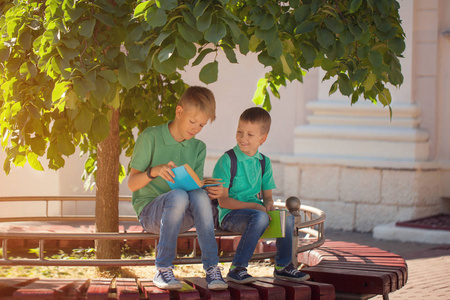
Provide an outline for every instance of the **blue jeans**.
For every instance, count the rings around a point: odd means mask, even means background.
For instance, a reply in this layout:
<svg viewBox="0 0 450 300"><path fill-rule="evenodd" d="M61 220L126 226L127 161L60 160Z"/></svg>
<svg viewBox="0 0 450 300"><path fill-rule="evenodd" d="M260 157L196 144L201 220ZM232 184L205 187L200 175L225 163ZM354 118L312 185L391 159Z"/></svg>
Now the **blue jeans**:
<svg viewBox="0 0 450 300"><path fill-rule="evenodd" d="M262 211L253 209L238 209L230 212L223 218L221 225L222 229L233 232L241 233L242 235L232 262L233 265L239 267L246 267L253 254L259 239L269 224L269 218L268 214ZM285 238L276 238L276 244L277 252L275 258L275 263L277 266L284 267L291 263L292 259L292 239L294 228L294 217L288 213L286 219L286 231Z"/></svg>
<svg viewBox="0 0 450 300"><path fill-rule="evenodd" d="M186 231L195 226L201 251L201 259L205 270L211 266L217 265L219 261L218 256L218 247L214 233L214 225L210 199L204 190L200 189L187 192L179 189L175 189L159 196L150 203L144 207L139 217L139 220L142 226L147 232L159 234L160 238L157 247L157 253L155 263L157 268L173 266L172 262L176 256L176 246L178 234Z"/></svg>

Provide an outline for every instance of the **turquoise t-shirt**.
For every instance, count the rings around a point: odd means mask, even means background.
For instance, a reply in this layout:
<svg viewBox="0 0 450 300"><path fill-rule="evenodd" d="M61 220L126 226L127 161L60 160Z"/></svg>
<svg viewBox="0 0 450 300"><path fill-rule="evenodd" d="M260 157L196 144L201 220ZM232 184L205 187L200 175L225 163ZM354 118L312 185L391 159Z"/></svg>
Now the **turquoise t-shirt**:
<svg viewBox="0 0 450 300"><path fill-rule="evenodd" d="M264 175L261 176L262 171L260 161L259 161L262 157L259 151L253 156L251 157L243 153L237 145L233 149L237 158L237 167L236 174L231 189L228 191L229 197L246 202L254 202L263 205L263 201L258 198L258 193L261 193L261 188L264 190L268 190L275 189L276 187L273 177L273 172L270 159L266 156L265 163L265 168ZM226 153L220 157L215 166L213 172L213 178L221 178L224 182L224 187L229 188L230 178L230 173L231 161L228 155ZM225 215L229 213L232 210L219 207L219 222L221 223Z"/></svg>
<svg viewBox="0 0 450 300"><path fill-rule="evenodd" d="M203 178L204 165L206 154L206 145L200 140L193 138L179 142L175 141L169 131L168 126L170 122L162 125L146 128L137 138L131 159L130 167L142 172L145 172L149 166L153 167L162 164L166 164L171 160L178 166L185 164L189 164L200 178ZM138 217L144 207L160 195L170 191L170 187L164 179L159 176L144 187L132 193L132 205Z"/></svg>

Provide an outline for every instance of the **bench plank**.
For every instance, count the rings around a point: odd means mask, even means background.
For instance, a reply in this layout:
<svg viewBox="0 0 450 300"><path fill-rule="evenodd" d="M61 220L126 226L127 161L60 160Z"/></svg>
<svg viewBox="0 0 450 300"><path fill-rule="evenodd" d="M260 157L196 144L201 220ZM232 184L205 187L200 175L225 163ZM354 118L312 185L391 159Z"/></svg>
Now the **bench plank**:
<svg viewBox="0 0 450 300"><path fill-rule="evenodd" d="M260 297L261 300L284 299L285 299L286 295L284 288L271 284L260 281L256 281L252 283L247 284L250 286L257 289L259 293Z"/></svg>
<svg viewBox="0 0 450 300"><path fill-rule="evenodd" d="M90 281L90 284L88 289L86 295L87 300L99 300L108 299L108 295L110 291L111 287L112 279L108 279L104 278L106 279L94 279Z"/></svg>
<svg viewBox="0 0 450 300"><path fill-rule="evenodd" d="M119 300L126 299L136 299L138 300L140 297L140 293L135 279L131 278L117 278L115 282L116 286L117 295Z"/></svg>
<svg viewBox="0 0 450 300"><path fill-rule="evenodd" d="M87 279L40 279L30 284L20 288L13 293L13 299L35 299L39 298L40 300L47 299L56 299L63 298L68 300L71 299L76 299L80 297L86 291L89 280Z"/></svg>
<svg viewBox="0 0 450 300"><path fill-rule="evenodd" d="M144 295L147 299L162 300L166 300L170 299L170 293L168 290L164 290L159 288L154 285L152 280L150 279L143 279L137 278L137 282L142 291L143 291Z"/></svg>
<svg viewBox="0 0 450 300"><path fill-rule="evenodd" d="M231 296L233 300L250 300L259 299L259 293L257 289L249 286L228 281L228 289L230 292Z"/></svg>
<svg viewBox="0 0 450 300"><path fill-rule="evenodd" d="M227 290L210 290L208 289L206 279L202 278L194 277L190 277L188 278L184 278L185 281L191 285L197 290L198 290L201 297L205 299L218 300L229 300L230 298L230 292Z"/></svg>
<svg viewBox="0 0 450 300"><path fill-rule="evenodd" d="M283 287L285 289L286 295L286 300L310 300L311 298L311 290L308 286L297 283L271 278L267 278L263 277L265 278L258 278L258 280L264 282L272 284Z"/></svg>
<svg viewBox="0 0 450 300"><path fill-rule="evenodd" d="M171 298L173 298L181 300L196 300L200 299L200 295L199 292L187 283L181 280L183 287L179 290L171 290L170 292Z"/></svg>
<svg viewBox="0 0 450 300"><path fill-rule="evenodd" d="M0 278L0 295L4 296L8 296L11 297L15 291L38 280L40 278Z"/></svg>

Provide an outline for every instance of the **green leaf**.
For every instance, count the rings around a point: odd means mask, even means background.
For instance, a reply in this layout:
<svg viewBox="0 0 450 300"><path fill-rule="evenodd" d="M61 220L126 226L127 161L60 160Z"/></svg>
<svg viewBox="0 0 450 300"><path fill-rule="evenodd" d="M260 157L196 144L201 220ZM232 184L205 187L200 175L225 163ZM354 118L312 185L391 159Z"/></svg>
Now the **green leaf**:
<svg viewBox="0 0 450 300"><path fill-rule="evenodd" d="M10 56L10 48L8 48L4 46L0 46L0 62L3 62L8 60Z"/></svg>
<svg viewBox="0 0 450 300"><path fill-rule="evenodd" d="M365 91L369 91L372 90L373 87L377 80L376 74L370 73L369 74L365 80L363 84Z"/></svg>
<svg viewBox="0 0 450 300"><path fill-rule="evenodd" d="M316 49L311 45L304 43L300 43L299 46L299 48L302 52L304 59L305 57L306 62L312 62L315 60L317 53L316 54Z"/></svg>
<svg viewBox="0 0 450 300"><path fill-rule="evenodd" d="M110 27L116 27L116 22L115 24L114 20L110 14L96 13L98 14L94 14L94 17L98 20L105 25L109 26Z"/></svg>
<svg viewBox="0 0 450 300"><path fill-rule="evenodd" d="M171 35L174 31L164 31L160 33L160 34L154 42L154 43L156 46L160 46L165 39Z"/></svg>
<svg viewBox="0 0 450 300"><path fill-rule="evenodd" d="M80 45L80 41L76 39L62 39L61 41L67 48L74 49Z"/></svg>
<svg viewBox="0 0 450 300"><path fill-rule="evenodd" d="M56 47L58 52L64 60L71 60L80 55L80 52L76 49L70 49L62 46L58 46Z"/></svg>
<svg viewBox="0 0 450 300"><path fill-rule="evenodd" d="M137 73L133 73L128 71L125 66L123 66L119 68L118 78L118 82L128 90L132 89L134 87L139 83L140 79L140 75Z"/></svg>
<svg viewBox="0 0 450 300"><path fill-rule="evenodd" d="M391 83L396 86L397 86L403 83L404 78L401 72L398 68L392 68L388 75L389 81Z"/></svg>
<svg viewBox="0 0 450 300"><path fill-rule="evenodd" d="M34 137L35 138L30 139L30 143L31 149L33 152L39 156L43 156L45 153L46 146L46 142L42 137L38 136Z"/></svg>
<svg viewBox="0 0 450 300"><path fill-rule="evenodd" d="M308 4L303 4L294 10L294 15L296 23L300 24L301 23L305 21L307 19L311 12L310 5Z"/></svg>
<svg viewBox="0 0 450 300"><path fill-rule="evenodd" d="M214 82L217 81L218 75L218 63L219 62L215 61L205 65L201 70L199 74L199 77L202 82L206 84L209 84Z"/></svg>
<svg viewBox="0 0 450 300"><path fill-rule="evenodd" d="M32 45L32 36L29 30L26 30L21 32L18 39L18 43L23 49L27 50L31 49Z"/></svg>
<svg viewBox="0 0 450 300"><path fill-rule="evenodd" d="M389 40L388 43L387 42L389 49L398 55L401 55L405 49L406 46L404 40L400 38L396 38Z"/></svg>
<svg viewBox="0 0 450 300"><path fill-rule="evenodd" d="M37 154L32 152L28 152L27 157L27 159L32 168L39 171L43 171L44 170L42 165L38 159L38 155Z"/></svg>
<svg viewBox="0 0 450 300"><path fill-rule="evenodd" d="M136 18L144 14L147 9L152 5L153 1L146 1L137 5L134 11L134 17Z"/></svg>
<svg viewBox="0 0 450 300"><path fill-rule="evenodd" d="M195 66L201 63L206 55L212 52L215 52L215 50L210 48L206 48L204 49L203 49L192 64L192 66Z"/></svg>
<svg viewBox="0 0 450 300"><path fill-rule="evenodd" d="M227 34L226 27L219 19L217 23L212 23L210 27L205 31L205 39L210 42L214 44L216 44Z"/></svg>
<svg viewBox="0 0 450 300"><path fill-rule="evenodd" d="M277 59L279 59L283 53L283 46L279 38L276 39L267 45L267 51L269 55Z"/></svg>
<svg viewBox="0 0 450 300"><path fill-rule="evenodd" d="M324 48L327 48L335 43L335 35L329 30L325 28L318 28L316 29L317 39L318 43Z"/></svg>
<svg viewBox="0 0 450 300"><path fill-rule="evenodd" d="M258 61L264 65L265 66L269 66L274 65L277 61L278 60L268 55L267 51L262 51L258 56Z"/></svg>
<svg viewBox="0 0 450 300"><path fill-rule="evenodd" d="M196 26L199 31L204 31L208 28L210 27L212 19L212 11L206 11L206 12L198 17L196 22Z"/></svg>
<svg viewBox="0 0 450 300"><path fill-rule="evenodd" d="M205 1L198 1L194 8L193 13L194 17L197 18L202 15L211 3L211 1L207 1L203 0Z"/></svg>
<svg viewBox="0 0 450 300"><path fill-rule="evenodd" d="M171 10L177 7L178 5L178 1L176 0L156 0L156 3L159 8L166 10Z"/></svg>
<svg viewBox="0 0 450 300"><path fill-rule="evenodd" d="M255 36L263 40L267 43L271 43L277 36L278 34L278 30L277 32L278 27L277 26L273 26L270 30L262 30L258 28L256 28L255 32Z"/></svg>
<svg viewBox="0 0 450 300"><path fill-rule="evenodd" d="M95 89L91 91L91 95L95 97L95 98L99 100L103 100L106 96L110 88L109 81L102 77L100 77L96 80L95 85L96 83L96 87Z"/></svg>
<svg viewBox="0 0 450 300"><path fill-rule="evenodd" d="M349 24L348 27L350 31L354 36L356 40L360 40L362 36L362 31L360 27L356 24L356 25Z"/></svg>
<svg viewBox="0 0 450 300"><path fill-rule="evenodd" d="M96 19L95 18L91 18L82 22L79 27L79 31L78 31L80 35L86 37L86 38L90 38L92 37L94 28L96 23Z"/></svg>
<svg viewBox="0 0 450 300"><path fill-rule="evenodd" d="M296 34L300 34L312 32L317 25L319 25L315 22L311 21L305 21L296 27L295 32Z"/></svg>
<svg viewBox="0 0 450 300"><path fill-rule="evenodd" d="M384 89L379 95L378 93L378 99L383 105L384 106L389 106L391 103L391 94L389 90L385 88Z"/></svg>
<svg viewBox="0 0 450 300"><path fill-rule="evenodd" d="M63 95L64 94L65 94L68 89L69 84L70 83L62 81L64 82L59 82L57 83L52 91L52 102L55 102L61 99Z"/></svg>
<svg viewBox="0 0 450 300"><path fill-rule="evenodd" d="M286 57L283 55L281 55L280 60L281 60L283 72L288 76L292 73L292 71L287 61L286 62Z"/></svg>
<svg viewBox="0 0 450 300"><path fill-rule="evenodd" d="M202 39L203 38L203 34L196 29L186 24L178 22L177 25L178 30L181 35L186 41L195 43Z"/></svg>
<svg viewBox="0 0 450 300"><path fill-rule="evenodd" d="M339 34L339 40L345 45L346 45L353 42L355 39L352 33L349 30L345 30Z"/></svg>
<svg viewBox="0 0 450 300"><path fill-rule="evenodd" d="M75 147L72 142L71 136L68 133L62 132L57 135L57 147L58 151L64 155L68 156L72 155L75 151Z"/></svg>
<svg viewBox="0 0 450 300"><path fill-rule="evenodd" d="M92 124L92 132L95 137L99 140L102 141L109 136L109 123L107 118L103 115L97 115L94 120Z"/></svg>
<svg viewBox="0 0 450 300"><path fill-rule="evenodd" d="M111 70L102 70L98 72L98 76L99 75L106 79L111 83L113 83L117 82L117 76L115 72Z"/></svg>
<svg viewBox="0 0 450 300"><path fill-rule="evenodd" d="M332 31L337 34L341 33L344 29L343 23L339 20L337 18L331 17L333 18L326 18L324 21L326 27Z"/></svg>
<svg viewBox="0 0 450 300"><path fill-rule="evenodd" d="M236 56L236 55L233 49L227 45L221 45L229 62L232 63L238 63Z"/></svg>
<svg viewBox="0 0 450 300"><path fill-rule="evenodd" d="M360 7L362 3L362 0L352 0L350 4L349 12L351 13L355 13Z"/></svg>
<svg viewBox="0 0 450 300"><path fill-rule="evenodd" d="M339 89L342 94L342 95L349 96L353 93L353 88L352 84L350 80L347 76L346 74L341 73L340 72L338 81L339 87Z"/></svg>
<svg viewBox="0 0 450 300"><path fill-rule="evenodd" d="M267 90L268 80L265 78L260 78L257 84L257 88L251 101L257 105L261 105L264 103L265 95L267 94Z"/></svg>
<svg viewBox="0 0 450 300"><path fill-rule="evenodd" d="M376 67L374 68L381 66L383 62L383 58L381 53L376 51L373 51L373 50L369 52L368 56L369 60L373 67Z"/></svg>
<svg viewBox="0 0 450 300"><path fill-rule="evenodd" d="M196 46L192 43L186 41L180 37L176 37L176 47L177 51L179 54L180 55L187 60L189 60L193 58L196 54L197 50Z"/></svg>
<svg viewBox="0 0 450 300"><path fill-rule="evenodd" d="M337 91L338 85L338 80L336 80L331 86L329 92L329 96L330 96Z"/></svg>
<svg viewBox="0 0 450 300"><path fill-rule="evenodd" d="M145 21L151 26L155 28L158 27L165 25L167 22L167 17L166 12L162 9L155 7L151 7L146 11L145 16Z"/></svg>
<svg viewBox="0 0 450 300"><path fill-rule="evenodd" d="M176 45L174 44L170 44L165 47L159 52L157 57L160 62L163 62L171 57L175 49Z"/></svg>
<svg viewBox="0 0 450 300"><path fill-rule="evenodd" d="M82 107L74 120L74 125L77 130L82 133L88 133L90 129L95 115L91 111L84 107Z"/></svg>

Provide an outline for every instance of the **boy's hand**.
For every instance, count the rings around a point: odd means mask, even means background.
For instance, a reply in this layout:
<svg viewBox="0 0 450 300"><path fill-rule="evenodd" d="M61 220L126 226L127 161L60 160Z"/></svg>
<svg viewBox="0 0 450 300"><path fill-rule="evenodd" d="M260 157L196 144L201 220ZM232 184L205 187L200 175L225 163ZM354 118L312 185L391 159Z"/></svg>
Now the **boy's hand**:
<svg viewBox="0 0 450 300"><path fill-rule="evenodd" d="M205 187L205 189L208 195L211 200L213 199L217 199L224 196L224 189L222 185L217 185L219 186L213 186Z"/></svg>
<svg viewBox="0 0 450 300"><path fill-rule="evenodd" d="M153 167L153 169L157 176L159 176L166 180L171 182L174 183L174 179L175 175L172 170L172 169L177 167L175 163L172 161L168 162L170 163L164 164L163 164Z"/></svg>
<svg viewBox="0 0 450 300"><path fill-rule="evenodd" d="M267 211L271 211L275 210L274 203L273 199L271 197L270 199L266 198L267 199L263 199L263 202L265 207Z"/></svg>

